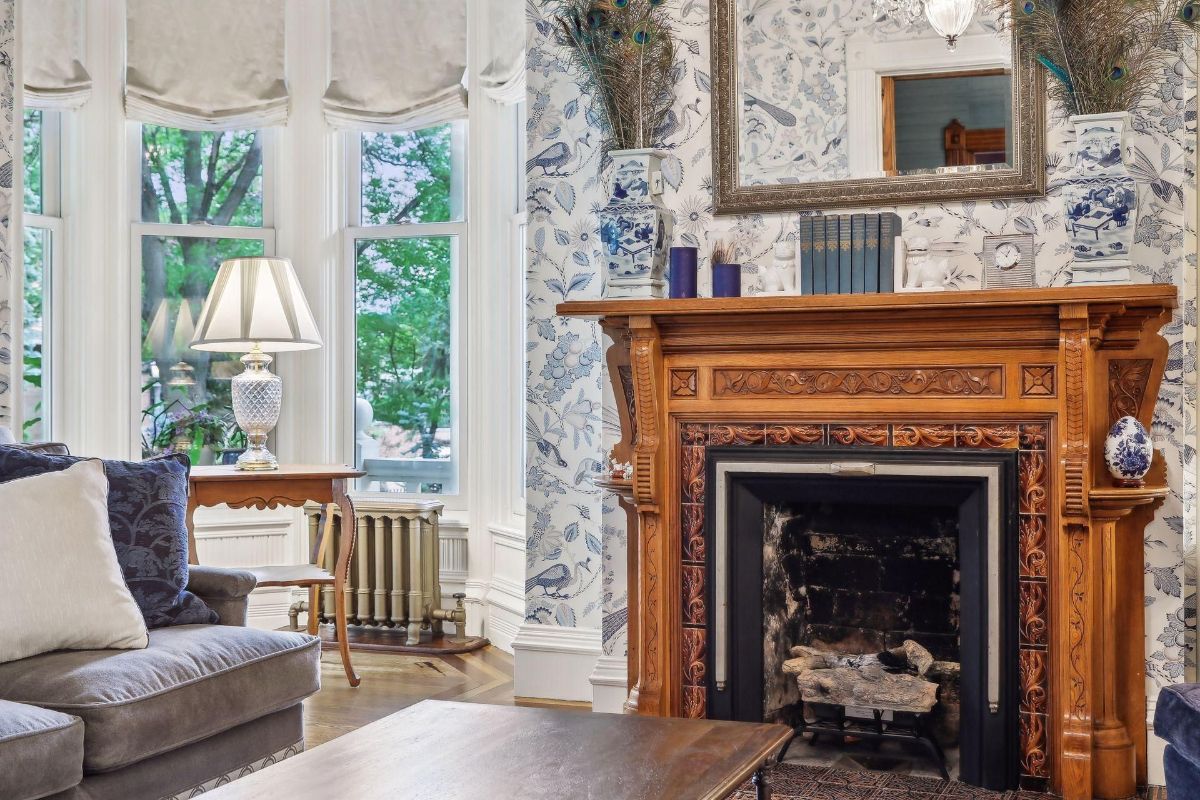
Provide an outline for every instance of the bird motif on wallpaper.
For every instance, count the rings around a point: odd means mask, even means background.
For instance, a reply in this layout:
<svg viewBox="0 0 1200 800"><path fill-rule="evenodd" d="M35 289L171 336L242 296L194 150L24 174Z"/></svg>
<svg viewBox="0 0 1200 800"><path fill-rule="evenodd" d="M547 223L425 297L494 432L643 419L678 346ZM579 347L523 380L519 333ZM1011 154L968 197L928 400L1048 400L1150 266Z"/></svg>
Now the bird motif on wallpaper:
<svg viewBox="0 0 1200 800"><path fill-rule="evenodd" d="M526 592L527 596L534 588L541 588L545 596L556 599L569 599L570 595L564 591L570 587L580 582L583 572L591 572L590 564L591 560L590 556L583 561L575 562L573 570L565 564L554 564L526 581Z"/></svg>
<svg viewBox="0 0 1200 800"><path fill-rule="evenodd" d="M534 167L541 167L544 176L562 177L561 167L570 161L572 153L568 144L561 141L551 145L537 155L527 161L526 172L530 172Z"/></svg>
<svg viewBox="0 0 1200 800"><path fill-rule="evenodd" d="M796 116L780 107L748 93L744 93L743 98L744 110L749 111L756 105L781 125L788 127L795 127L799 121Z"/></svg>
<svg viewBox="0 0 1200 800"><path fill-rule="evenodd" d="M564 459L558 446L548 440L535 419L527 413L526 420L526 432L527 440L534 444L541 456L560 468L568 467L568 462Z"/></svg>

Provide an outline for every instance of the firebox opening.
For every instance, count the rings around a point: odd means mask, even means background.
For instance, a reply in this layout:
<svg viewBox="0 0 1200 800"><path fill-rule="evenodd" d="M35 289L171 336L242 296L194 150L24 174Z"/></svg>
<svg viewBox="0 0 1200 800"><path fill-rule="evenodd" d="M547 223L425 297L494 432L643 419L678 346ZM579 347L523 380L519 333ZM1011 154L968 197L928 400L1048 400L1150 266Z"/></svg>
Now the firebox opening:
<svg viewBox="0 0 1200 800"><path fill-rule="evenodd" d="M716 489L710 584L717 594L710 613L716 637L710 664L709 708L715 717L786 722L803 733L788 757L867 768L938 772L943 764L956 779L993 789L1012 788L1017 779L1013 543L1015 457L1011 454L964 452L938 454L878 453L847 452L762 453L750 461L745 450L708 453Z"/></svg>

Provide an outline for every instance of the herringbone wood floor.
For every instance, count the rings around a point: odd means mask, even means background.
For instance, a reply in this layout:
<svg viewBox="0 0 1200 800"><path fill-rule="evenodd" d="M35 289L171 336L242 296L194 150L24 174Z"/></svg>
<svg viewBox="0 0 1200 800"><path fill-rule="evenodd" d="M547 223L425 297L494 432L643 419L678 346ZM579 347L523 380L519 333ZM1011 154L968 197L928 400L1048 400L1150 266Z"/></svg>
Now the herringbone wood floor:
<svg viewBox="0 0 1200 800"><path fill-rule="evenodd" d="M322 690L305 702L305 746L312 748L425 699L433 699L502 704L534 705L588 709L590 705L519 701L513 696L513 658L492 646L462 655L413 656L374 652L354 651L353 662L363 682L355 690L347 684L337 651L325 651L322 661Z"/></svg>

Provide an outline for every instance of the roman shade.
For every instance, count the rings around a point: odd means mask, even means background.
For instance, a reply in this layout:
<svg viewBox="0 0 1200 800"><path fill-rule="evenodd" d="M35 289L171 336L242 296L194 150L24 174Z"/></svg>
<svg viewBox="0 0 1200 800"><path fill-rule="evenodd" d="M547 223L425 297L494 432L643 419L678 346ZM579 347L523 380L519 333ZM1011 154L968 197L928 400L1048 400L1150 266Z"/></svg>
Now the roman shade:
<svg viewBox="0 0 1200 800"><path fill-rule="evenodd" d="M330 82L323 101L327 119L333 127L373 131L414 130L466 117L466 94L463 82L466 65L466 0L331 0L331 51Z"/></svg>
<svg viewBox="0 0 1200 800"><path fill-rule="evenodd" d="M83 50L84 0L39 0L22 6L21 32L23 37L22 48L22 66L25 105L33 108L66 110L81 107L90 96L92 85L91 77L84 65Z"/></svg>
<svg viewBox="0 0 1200 800"><path fill-rule="evenodd" d="M249 129L286 124L290 99L285 78L284 0L205 0L199 3L176 0L128 0L127 27L126 112L132 120L195 130Z"/></svg>
<svg viewBox="0 0 1200 800"><path fill-rule="evenodd" d="M525 96L525 45L524 4L513 0L490 0L488 7L491 55L491 59L480 73L481 85L486 94L494 100L504 104L513 104L521 102Z"/></svg>

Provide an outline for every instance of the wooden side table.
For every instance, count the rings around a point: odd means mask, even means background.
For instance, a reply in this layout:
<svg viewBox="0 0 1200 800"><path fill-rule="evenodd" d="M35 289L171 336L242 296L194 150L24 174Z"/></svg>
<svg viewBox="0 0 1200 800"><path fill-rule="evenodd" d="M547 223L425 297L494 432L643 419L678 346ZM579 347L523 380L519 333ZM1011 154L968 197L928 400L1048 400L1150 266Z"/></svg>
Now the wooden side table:
<svg viewBox="0 0 1200 800"><path fill-rule="evenodd" d="M365 473L348 467L317 465L286 465L271 471L242 471L230 466L193 467L190 474L187 516L190 564L198 564L193 518L196 507L226 504L233 508L254 508L301 507L309 501L338 507L344 519L355 519L353 504L348 494L348 481L362 477ZM361 681L351 664L346 624L346 605L344 589L355 544L354 526L349 526L350 535L342 537L332 576L319 567L324 559L324 546L331 540L332 514L328 512L326 524L311 553L309 564L292 567L269 567L254 571L260 578L259 585L301 586L309 589L311 602L319 586L333 584L335 599L335 627L338 645L347 679L353 687Z"/></svg>

